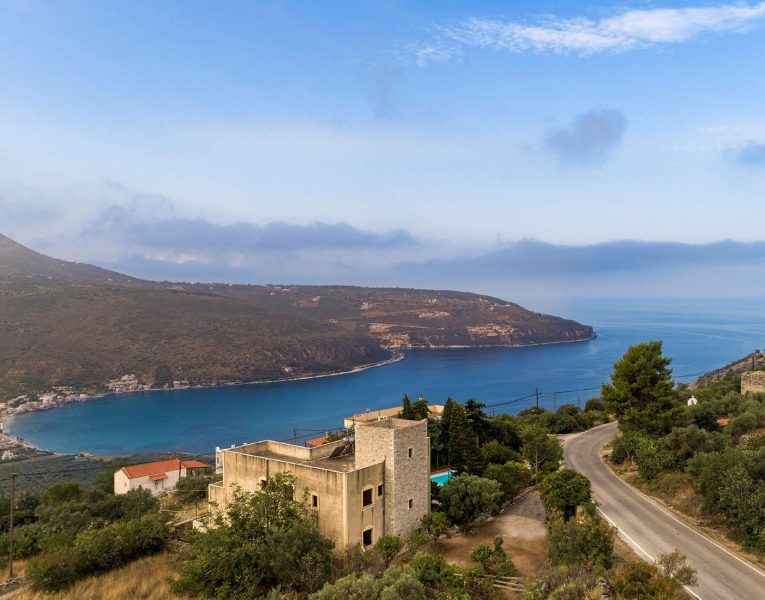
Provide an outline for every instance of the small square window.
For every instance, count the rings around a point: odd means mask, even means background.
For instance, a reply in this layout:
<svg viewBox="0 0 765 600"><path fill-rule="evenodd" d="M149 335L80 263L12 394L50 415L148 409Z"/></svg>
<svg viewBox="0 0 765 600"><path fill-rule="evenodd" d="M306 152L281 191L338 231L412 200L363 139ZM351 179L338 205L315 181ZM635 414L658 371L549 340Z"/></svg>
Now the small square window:
<svg viewBox="0 0 765 600"><path fill-rule="evenodd" d="M318 495L314 494L312 494L312 508L318 509L319 503Z"/></svg>
<svg viewBox="0 0 765 600"><path fill-rule="evenodd" d="M373 529L369 528L371 529L364 530L362 534L362 543L365 548L371 546L373 542Z"/></svg>
<svg viewBox="0 0 765 600"><path fill-rule="evenodd" d="M411 510L413 507L413 499L409 499L408 502L408 508Z"/></svg>
<svg viewBox="0 0 765 600"><path fill-rule="evenodd" d="M362 506L364 507L371 506L373 502L373 488L363 490L362 496Z"/></svg>
<svg viewBox="0 0 765 600"><path fill-rule="evenodd" d="M413 448L411 447L409 448L408 449L408 457L411 458L413 457Z"/></svg>
<svg viewBox="0 0 765 600"><path fill-rule="evenodd" d="M378 497L382 497L384 492L384 487L381 483L379 486L378 484L377 491Z"/></svg>

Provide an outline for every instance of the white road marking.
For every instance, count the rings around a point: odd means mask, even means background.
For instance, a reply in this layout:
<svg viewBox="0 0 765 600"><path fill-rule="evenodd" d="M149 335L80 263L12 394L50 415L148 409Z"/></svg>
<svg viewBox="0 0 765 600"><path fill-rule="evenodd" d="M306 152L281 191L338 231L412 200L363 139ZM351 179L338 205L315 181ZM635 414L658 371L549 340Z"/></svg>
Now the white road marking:
<svg viewBox="0 0 765 600"><path fill-rule="evenodd" d="M613 478L617 480L628 489L642 497L667 516L674 521L724 552L762 577L765 577L765 572L738 556L698 530L679 519L648 495L630 485L620 478L616 476L606 464L601 455L601 461Z"/></svg>
<svg viewBox="0 0 765 600"><path fill-rule="evenodd" d="M655 562L655 559L644 549L630 536L613 521L605 512L598 508L598 512L613 526L615 527L620 535L627 540L630 545L631 545L648 558L648 561ZM688 586L682 586L686 591L698 600L704 600Z"/></svg>

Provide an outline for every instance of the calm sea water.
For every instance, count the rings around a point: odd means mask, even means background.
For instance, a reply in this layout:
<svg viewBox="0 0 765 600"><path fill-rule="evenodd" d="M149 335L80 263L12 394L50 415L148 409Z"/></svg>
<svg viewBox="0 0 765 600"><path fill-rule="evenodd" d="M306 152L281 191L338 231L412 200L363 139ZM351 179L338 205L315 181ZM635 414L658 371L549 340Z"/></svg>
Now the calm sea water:
<svg viewBox="0 0 765 600"><path fill-rule="evenodd" d="M765 302L678 302L629 304L622 301L605 302L581 302L564 308L565 315L594 326L599 338L589 342L511 349L465 349L410 352L406 360L391 365L344 376L261 385L139 393L109 397L14 417L8 430L42 447L61 452L87 451L102 454L171 450L211 452L215 447L267 439L287 439L293 436L316 437L325 429L341 427L343 417L356 412L398 404L404 392L414 398L422 394L431 402L442 403L448 395L463 401L472 397L488 405L514 401L492 410L514 412L534 404L535 398L518 399L541 389L543 406L551 407L554 396L557 404L582 402L598 393L590 391L568 391L594 387L607 380L613 364L630 344L653 339L663 339L665 352L672 357L676 376L714 369L765 345Z"/></svg>

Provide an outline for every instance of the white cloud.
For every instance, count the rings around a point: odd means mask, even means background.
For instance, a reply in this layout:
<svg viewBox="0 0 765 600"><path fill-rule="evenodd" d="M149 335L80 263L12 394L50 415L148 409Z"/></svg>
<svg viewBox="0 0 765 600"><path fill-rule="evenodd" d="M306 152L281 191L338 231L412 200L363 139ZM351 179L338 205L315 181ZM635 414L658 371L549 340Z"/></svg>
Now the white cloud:
<svg viewBox="0 0 765 600"><path fill-rule="evenodd" d="M474 47L515 52L532 51L588 55L604 52L616 52L662 44L681 43L706 33L743 32L750 28L756 21L765 18L765 1L752 5L722 5L714 7L634 9L596 20L587 18L561 18L550 16L529 23L478 18L472 18L456 25L437 27L438 39L416 47L414 51L414 62L419 65L434 61L441 61L459 54L461 47Z"/></svg>

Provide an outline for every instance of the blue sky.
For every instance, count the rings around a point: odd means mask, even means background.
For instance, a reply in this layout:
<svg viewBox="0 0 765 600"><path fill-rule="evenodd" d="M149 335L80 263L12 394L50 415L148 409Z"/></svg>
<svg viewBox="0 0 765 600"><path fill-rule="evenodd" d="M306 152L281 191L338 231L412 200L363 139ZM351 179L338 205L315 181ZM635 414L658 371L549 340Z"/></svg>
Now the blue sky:
<svg viewBox="0 0 765 600"><path fill-rule="evenodd" d="M87 2L47 3L34 0L0 0L0 231L45 252L72 259L98 261L139 274L176 278L395 283L414 272L410 265L448 264L433 285L503 289L524 285L535 294L562 288L560 273L521 240L536 239L561 248L592 247L611 262L616 247L602 243L624 239L704 245L730 238L742 243L744 254L724 252L725 260L747 279L765 274L760 251L765 185L765 4L753 2L400 2ZM513 251L548 268L545 285L529 284L530 274L509 269L513 285L471 280L464 261ZM601 268L593 268L593 293L634 280L635 263L628 254L623 268L604 284ZM639 270L649 279L651 270L687 267L672 260L653 263L649 252Z"/></svg>

